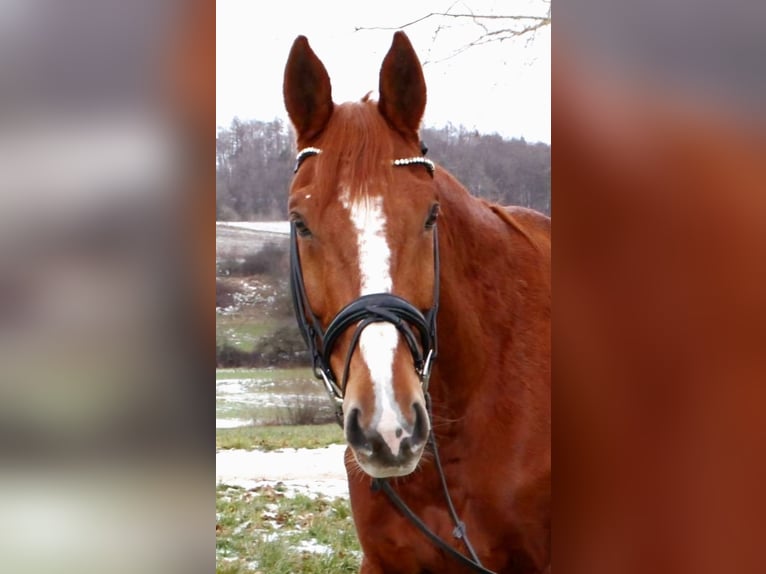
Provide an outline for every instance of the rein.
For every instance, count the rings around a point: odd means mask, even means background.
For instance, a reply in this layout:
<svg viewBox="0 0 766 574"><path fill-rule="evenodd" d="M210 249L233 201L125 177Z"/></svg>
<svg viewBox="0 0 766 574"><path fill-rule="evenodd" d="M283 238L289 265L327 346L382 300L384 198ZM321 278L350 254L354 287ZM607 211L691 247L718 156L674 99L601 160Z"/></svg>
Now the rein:
<svg viewBox="0 0 766 574"><path fill-rule="evenodd" d="M470 554L470 558L459 552L432 531L407 505L393 489L386 478L372 478L371 487L373 491L382 490L396 508L418 528L432 543L446 552L455 559L476 572L487 574L497 574L491 570L484 568L468 538L464 522L459 519L447 487L446 480L441 463L433 430L431 430L428 441L434 455L435 464L438 472L443 493L445 497L452 520L455 525L452 533L454 538L462 539ZM425 395L429 417L431 417L431 403L430 394L426 393Z"/></svg>
<svg viewBox="0 0 766 574"><path fill-rule="evenodd" d="M433 228L434 262L434 287L432 307L424 314L405 299L390 293L379 293L364 295L351 302L338 312L325 330L310 306L305 288L298 247L298 235L295 223L290 224L290 292L299 329L311 353L314 375L322 381L334 408L337 422L343 429L343 402L352 357L364 329L372 323L385 322L392 324L403 337L409 348L423 389L428 415L431 420L431 401L428 389L433 363L437 356L438 345L436 320L439 306L440 282L440 263L437 225ZM428 441L432 449L443 492L447 501L451 517L455 525L452 536L463 540L471 556L467 557L455 549L433 532L404 502L393 489L387 479L373 478L371 486L374 491L382 490L397 509L437 546L465 565L477 572L495 574L483 567L467 537L464 523L458 517L449 494L433 431L430 430ZM337 341L346 330L356 324L346 356L340 386L330 364L330 357ZM392 160L392 166L424 165L433 177L435 167L432 161L422 156ZM299 151L294 168L295 173L306 158L321 153L321 149L310 147Z"/></svg>

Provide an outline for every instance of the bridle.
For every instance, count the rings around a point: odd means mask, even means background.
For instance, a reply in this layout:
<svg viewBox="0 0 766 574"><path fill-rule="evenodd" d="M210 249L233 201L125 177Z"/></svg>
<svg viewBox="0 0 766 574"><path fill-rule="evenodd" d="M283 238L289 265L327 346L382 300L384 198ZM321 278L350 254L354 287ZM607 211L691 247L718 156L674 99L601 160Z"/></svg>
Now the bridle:
<svg viewBox="0 0 766 574"><path fill-rule="evenodd" d="M313 371L317 378L322 381L334 407L337 421L343 428L343 413L342 406L349 374L351 360L363 330L372 323L386 322L392 324L403 337L412 355L414 367L423 387L423 392L427 392L432 367L437 355L437 333L436 320L439 304L439 248L437 228L433 227L434 274L433 302L431 308L424 313L403 298L390 293L379 293L363 295L348 304L337 313L325 329L311 308L306 293L298 247L298 234L294 221L291 225L290 252L290 288L297 324L312 356ZM340 384L330 364L330 358L337 342L343 333L356 324L345 359ZM422 163L433 174L434 164L425 158L417 157L393 161L394 166L418 164ZM317 148L305 148L298 153L295 168L296 172L305 158L322 152Z"/></svg>
<svg viewBox="0 0 766 574"><path fill-rule="evenodd" d="M352 357L364 329L372 323L390 323L401 333L412 355L414 366L420 380L426 402L428 416L432 419L430 395L428 389L433 364L437 357L437 319L440 289L440 263L437 224L433 228L434 279L432 308L423 313L405 299L390 293L379 293L364 295L351 302L341 309L324 330L320 320L312 310L306 293L298 247L298 235L295 222L290 223L290 289L295 313L299 329L311 353L314 374L323 383L333 405L337 422L343 429L343 403ZM452 536L463 540L471 556L465 556L435 534L411 510L393 489L387 479L373 478L370 486L374 491L382 490L396 508L437 546L474 571L489 574L495 573L483 567L467 536L464 523L458 517L449 494L434 435L431 430L428 440L433 452L442 487L455 528ZM330 364L330 358L336 343L343 333L356 325L346 354L340 385ZM423 156L392 160L392 166L424 165L433 177L435 168L432 161ZM320 148L308 147L297 152L294 174L306 158L323 153ZM425 154L427 149L421 142L421 151Z"/></svg>

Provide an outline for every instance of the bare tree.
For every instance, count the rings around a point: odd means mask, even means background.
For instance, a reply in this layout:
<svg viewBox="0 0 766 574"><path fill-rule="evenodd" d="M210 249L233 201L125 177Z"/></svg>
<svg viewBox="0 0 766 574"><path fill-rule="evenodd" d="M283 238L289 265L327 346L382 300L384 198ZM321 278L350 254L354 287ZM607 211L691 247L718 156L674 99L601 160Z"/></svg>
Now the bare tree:
<svg viewBox="0 0 766 574"><path fill-rule="evenodd" d="M455 2L442 12L430 12L413 20L394 27L356 27L355 31L374 30L394 30L405 29L426 22L434 23L433 40L435 44L438 36L455 22L470 22L476 27L475 38L451 51L447 56L434 60L425 59L423 63L443 61L452 58L473 47L495 42L502 42L513 39L524 38L533 40L537 31L551 24L551 0L540 0L539 4L541 11L537 14L502 14L476 13L470 8L470 4L462 2Z"/></svg>
<svg viewBox="0 0 766 574"><path fill-rule="evenodd" d="M531 207L546 213L550 213L550 146L543 144L530 144L521 139L507 140L496 134L484 135L464 127L449 124L443 128L423 128L420 133L429 146L431 155L454 174L473 194L503 204L511 204ZM229 128L219 128L216 140L216 215L219 220L257 220L280 219L284 213L284 191L288 187L293 165L293 137L286 125L279 120L264 122L255 120L243 121L235 118ZM249 261L251 267L261 262Z"/></svg>

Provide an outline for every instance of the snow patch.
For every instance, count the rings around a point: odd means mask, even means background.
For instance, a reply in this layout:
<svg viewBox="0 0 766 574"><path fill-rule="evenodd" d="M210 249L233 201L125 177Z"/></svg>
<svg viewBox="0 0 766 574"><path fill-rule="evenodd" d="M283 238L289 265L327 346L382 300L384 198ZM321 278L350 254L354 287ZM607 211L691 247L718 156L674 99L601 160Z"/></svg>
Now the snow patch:
<svg viewBox="0 0 766 574"><path fill-rule="evenodd" d="M289 235L290 231L290 221L269 221L267 222L216 222L216 226L224 228L226 227L253 231L268 232Z"/></svg>
<svg viewBox="0 0 766 574"><path fill-rule="evenodd" d="M236 428L245 426L249 426L253 424L253 419L244 420L246 419L220 419L216 418L216 428Z"/></svg>
<svg viewBox="0 0 766 574"><path fill-rule="evenodd" d="M268 452L247 450L221 450L216 453L216 482L248 489L264 486L282 485L287 496L293 496L298 493L313 496L321 495L331 498L348 498L348 486L344 462L345 445L331 445L325 448L313 449L282 449Z"/></svg>
<svg viewBox="0 0 766 574"><path fill-rule="evenodd" d="M333 549L327 545L321 544L312 539L313 540L301 540L296 547L296 550L303 552L318 554L323 554L323 555L332 553Z"/></svg>

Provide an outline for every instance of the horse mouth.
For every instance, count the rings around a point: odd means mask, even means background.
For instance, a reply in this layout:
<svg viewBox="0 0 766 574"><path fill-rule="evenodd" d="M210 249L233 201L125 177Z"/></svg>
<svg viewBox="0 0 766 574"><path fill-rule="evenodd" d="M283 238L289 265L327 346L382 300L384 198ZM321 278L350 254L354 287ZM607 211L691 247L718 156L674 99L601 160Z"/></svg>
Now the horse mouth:
<svg viewBox="0 0 766 574"><path fill-rule="evenodd" d="M404 476L411 474L417 467L420 461L423 449L421 444L415 451L405 456L401 455L397 457L386 456L382 456L378 453L374 454L368 451L351 447L351 451L357 464L360 469L373 478L388 478Z"/></svg>

